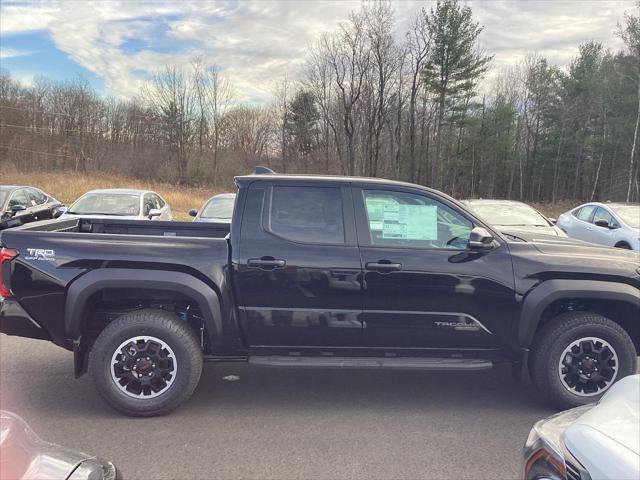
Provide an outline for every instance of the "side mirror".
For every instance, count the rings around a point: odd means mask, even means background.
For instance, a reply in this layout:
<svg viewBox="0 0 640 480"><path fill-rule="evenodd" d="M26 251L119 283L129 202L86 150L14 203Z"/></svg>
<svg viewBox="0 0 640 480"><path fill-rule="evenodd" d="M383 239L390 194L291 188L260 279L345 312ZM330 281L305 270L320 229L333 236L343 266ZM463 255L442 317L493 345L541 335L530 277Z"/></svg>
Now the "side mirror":
<svg viewBox="0 0 640 480"><path fill-rule="evenodd" d="M597 226L604 228L610 228L610 226L607 220L597 220L593 223Z"/></svg>
<svg viewBox="0 0 640 480"><path fill-rule="evenodd" d="M198 210L191 208L188 212L189 216L194 217L196 217L198 213Z"/></svg>
<svg viewBox="0 0 640 480"><path fill-rule="evenodd" d="M64 206L60 206L62 207L58 207L57 211L55 212L53 217L56 218L60 217L62 215L67 212L68 208Z"/></svg>
<svg viewBox="0 0 640 480"><path fill-rule="evenodd" d="M25 211L27 208L25 206L21 205L14 205L10 207L10 209L13 215L17 214L18 212Z"/></svg>
<svg viewBox="0 0 640 480"><path fill-rule="evenodd" d="M148 214L148 218L151 220L152 218L160 216L162 213L160 209L151 209Z"/></svg>
<svg viewBox="0 0 640 480"><path fill-rule="evenodd" d="M469 237L468 246L469 249L479 251L489 250L493 248L493 244L494 238L485 228L480 227L476 227L471 230Z"/></svg>

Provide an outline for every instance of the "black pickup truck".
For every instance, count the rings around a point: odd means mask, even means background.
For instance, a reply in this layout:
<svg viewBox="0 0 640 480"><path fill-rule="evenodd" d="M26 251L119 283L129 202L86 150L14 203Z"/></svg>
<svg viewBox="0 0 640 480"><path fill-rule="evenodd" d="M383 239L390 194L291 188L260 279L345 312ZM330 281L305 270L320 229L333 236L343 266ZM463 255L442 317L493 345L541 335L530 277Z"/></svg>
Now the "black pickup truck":
<svg viewBox="0 0 640 480"><path fill-rule="evenodd" d="M188 398L196 387L205 361L242 361L261 366L289 367L426 369L454 372L486 369L498 362L511 362L518 371L526 365L541 394L560 408L595 401L617 380L635 371L640 339L640 267L638 254L554 237L532 237L495 231L455 200L439 192L415 185L378 179L256 174L236 177L237 197L231 225L221 224L90 219L46 220L1 233L0 332L48 340L73 352L76 376L89 371L99 392L110 405L127 414L145 416L164 414Z"/></svg>

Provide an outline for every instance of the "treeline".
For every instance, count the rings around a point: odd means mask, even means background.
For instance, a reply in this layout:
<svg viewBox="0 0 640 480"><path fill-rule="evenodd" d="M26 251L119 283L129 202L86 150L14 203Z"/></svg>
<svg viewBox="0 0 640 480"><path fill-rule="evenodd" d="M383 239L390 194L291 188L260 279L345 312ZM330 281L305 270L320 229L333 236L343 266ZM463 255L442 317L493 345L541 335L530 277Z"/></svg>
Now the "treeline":
<svg viewBox="0 0 640 480"><path fill-rule="evenodd" d="M229 185L231 177L262 164L281 172L353 174L408 180L441 189L457 197L500 197L534 201L556 201L564 199L640 201L638 122L640 118L640 17L627 14L613 30L624 40L624 51L613 52L596 42L584 43L567 69L561 69L535 53L495 76L490 88L482 87L493 57L479 47L478 38L483 28L473 18L471 9L455 0L442 0L431 9L418 9L403 40L399 42L392 8L385 2L365 4L332 32L319 37L308 53L302 74L295 80L281 79L270 105L239 104L234 88L216 67L196 58L188 68L165 66L134 100L125 101L101 97L82 81L55 82L39 77L32 86L24 87L4 71L0 77L0 162L29 170L111 171L143 178L156 178L184 184Z"/></svg>

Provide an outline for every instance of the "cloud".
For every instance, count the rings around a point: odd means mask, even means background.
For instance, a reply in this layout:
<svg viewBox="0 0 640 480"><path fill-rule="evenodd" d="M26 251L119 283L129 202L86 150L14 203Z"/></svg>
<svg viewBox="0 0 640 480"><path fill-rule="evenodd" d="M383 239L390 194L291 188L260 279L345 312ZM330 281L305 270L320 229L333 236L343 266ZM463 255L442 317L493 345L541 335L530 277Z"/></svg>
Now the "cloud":
<svg viewBox="0 0 640 480"><path fill-rule="evenodd" d="M13 58L28 55L32 53L34 52L19 49L11 48L2 48L0 45L0 59Z"/></svg>
<svg viewBox="0 0 640 480"><path fill-rule="evenodd" d="M0 30L3 37L33 30L46 30L57 48L67 53L71 59L103 79L108 93L128 97L137 94L141 85L156 71L170 64L186 66L197 56L206 63L217 65L234 86L235 93L241 101L262 102L268 101L276 83L285 75L295 78L304 62L307 50L322 32L334 30L340 22L348 18L349 11L360 7L358 2L318 1L235 0L222 2L189 1L177 3L122 2L114 1L94 3L87 2L11 5L0 7ZM576 54L579 43L593 39L615 49L622 45L613 32L624 11L635 9L634 1L481 1L469 2L475 17L485 27L481 37L482 47L495 55L492 72L496 72L533 52L546 57L554 64L566 66ZM397 37L401 40L412 16L419 7L431 8L435 2L397 0L394 4L398 26Z"/></svg>

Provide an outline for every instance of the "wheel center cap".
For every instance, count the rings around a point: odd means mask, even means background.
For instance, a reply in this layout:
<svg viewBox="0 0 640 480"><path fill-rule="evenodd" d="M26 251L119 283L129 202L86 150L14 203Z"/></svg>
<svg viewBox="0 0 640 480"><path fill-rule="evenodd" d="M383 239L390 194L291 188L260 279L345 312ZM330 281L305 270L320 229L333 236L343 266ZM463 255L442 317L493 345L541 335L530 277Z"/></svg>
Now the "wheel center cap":
<svg viewBox="0 0 640 480"><path fill-rule="evenodd" d="M594 360L590 360L592 359L583 361L582 368L583 371L589 372L593 372L595 365L595 364Z"/></svg>
<svg viewBox="0 0 640 480"><path fill-rule="evenodd" d="M138 373L144 374L148 372L152 367L152 363L149 361L144 361L140 362L137 368Z"/></svg>

